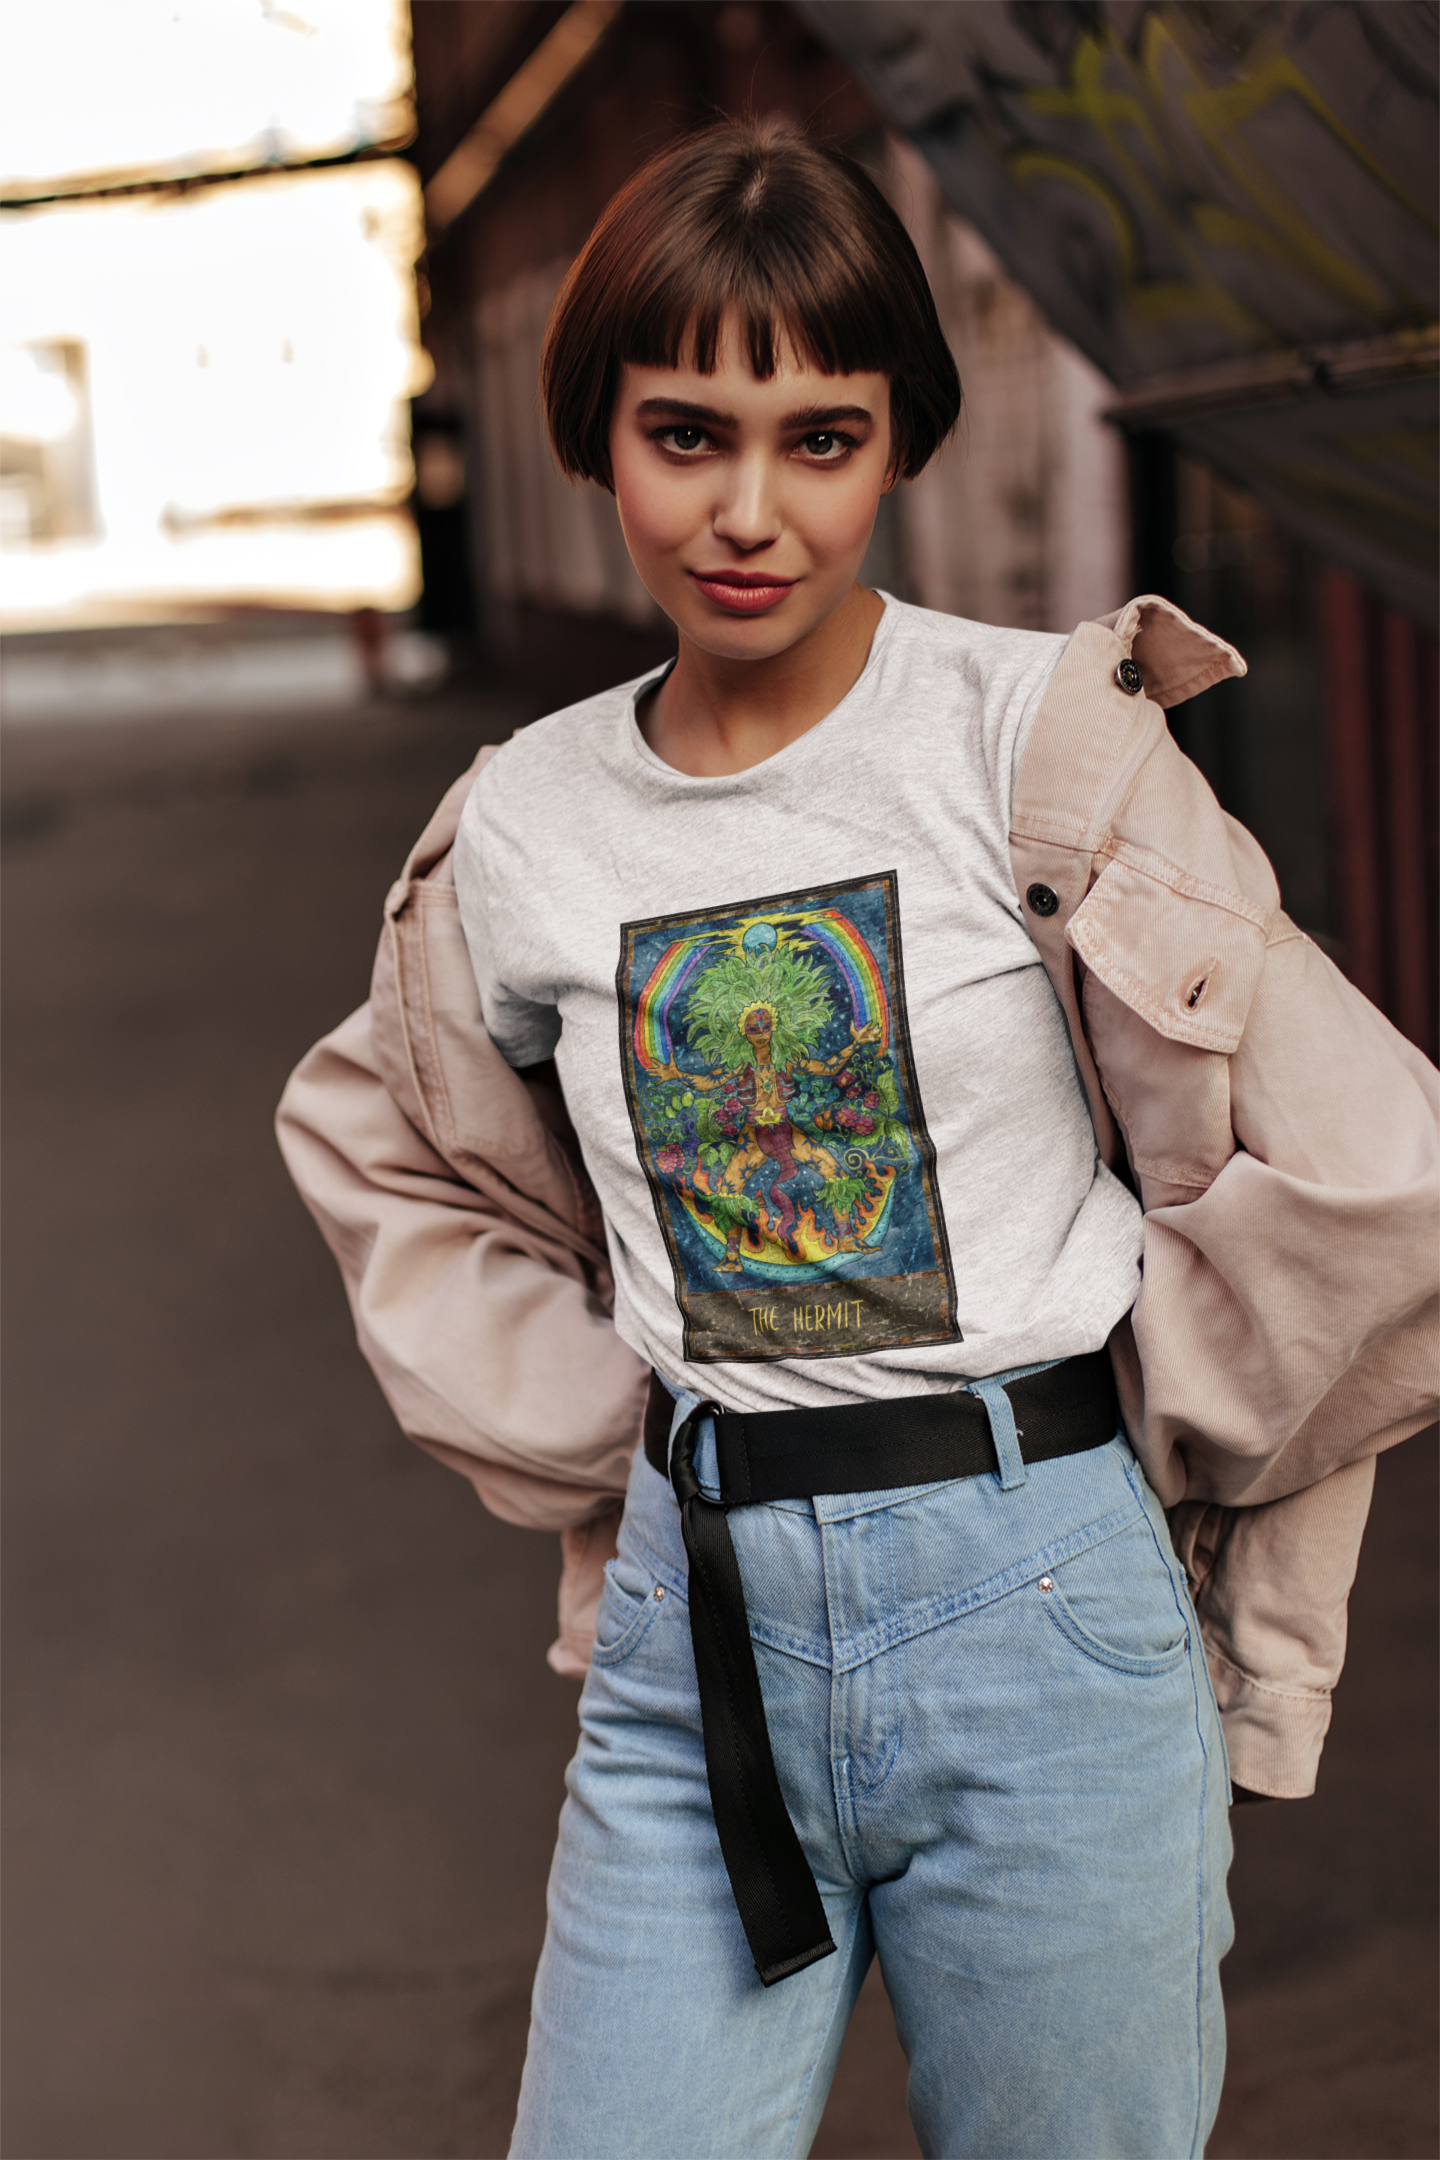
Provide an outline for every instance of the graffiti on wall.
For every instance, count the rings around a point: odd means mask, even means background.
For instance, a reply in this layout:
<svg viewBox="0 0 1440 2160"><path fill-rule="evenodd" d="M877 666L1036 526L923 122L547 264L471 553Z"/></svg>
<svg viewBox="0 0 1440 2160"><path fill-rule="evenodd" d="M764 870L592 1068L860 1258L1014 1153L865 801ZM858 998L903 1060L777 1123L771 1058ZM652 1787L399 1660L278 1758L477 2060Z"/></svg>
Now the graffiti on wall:
<svg viewBox="0 0 1440 2160"><path fill-rule="evenodd" d="M1413 610L1434 613L1435 503L1434 327L1437 314L1437 223L1433 206L1437 103L1433 10L1410 1L1312 6L998 4L998 0L807 0L803 12L867 82L894 125L917 145L952 204L973 221L1049 318L1126 393L1207 369L1229 369L1239 378L1205 410L1183 416L1182 442L1260 495L1272 510ZM1296 351L1320 355L1308 370L1259 376L1247 394L1245 365ZM1370 367L1329 367L1327 354L1366 345L1380 355Z"/></svg>

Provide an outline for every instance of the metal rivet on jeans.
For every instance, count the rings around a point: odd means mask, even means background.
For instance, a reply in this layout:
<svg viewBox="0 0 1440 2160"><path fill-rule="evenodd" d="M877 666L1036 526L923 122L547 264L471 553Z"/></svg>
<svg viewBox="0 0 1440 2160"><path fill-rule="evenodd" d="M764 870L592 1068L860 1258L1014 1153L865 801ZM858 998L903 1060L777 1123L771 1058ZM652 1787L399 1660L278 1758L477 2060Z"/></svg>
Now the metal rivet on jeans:
<svg viewBox="0 0 1440 2160"><path fill-rule="evenodd" d="M663 1586L656 1586L654 1593L654 1598L656 1602L663 1601L665 1595L665 1591Z"/></svg>
<svg viewBox="0 0 1440 2160"><path fill-rule="evenodd" d="M1038 1586L1041 1591L1048 1593L1053 1589L1053 1578L1048 1575L1044 1575L1039 1580Z"/></svg>
<svg viewBox="0 0 1440 2160"><path fill-rule="evenodd" d="M1048 918L1057 912L1059 905L1059 899L1054 889L1043 883L1037 882L1030 885L1026 894L1026 901L1031 911L1043 918Z"/></svg>

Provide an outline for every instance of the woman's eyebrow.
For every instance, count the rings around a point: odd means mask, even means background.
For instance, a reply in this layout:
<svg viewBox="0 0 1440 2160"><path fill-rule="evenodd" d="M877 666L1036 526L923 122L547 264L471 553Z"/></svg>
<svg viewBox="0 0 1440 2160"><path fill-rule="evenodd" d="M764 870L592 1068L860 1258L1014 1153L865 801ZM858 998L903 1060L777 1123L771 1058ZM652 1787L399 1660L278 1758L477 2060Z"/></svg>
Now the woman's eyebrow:
<svg viewBox="0 0 1440 2160"><path fill-rule="evenodd" d="M830 426L845 421L871 422L873 417L869 409L856 405L809 407L787 414L781 424L786 429L803 427L814 429Z"/></svg>
<svg viewBox="0 0 1440 2160"><path fill-rule="evenodd" d="M653 397L642 401L636 409L640 416L667 415L732 429L740 425L737 416L700 404L664 397Z"/></svg>
<svg viewBox="0 0 1440 2160"><path fill-rule="evenodd" d="M737 416L703 404L661 396L644 399L636 409L640 417L671 417L733 430L740 424ZM796 409L783 417L780 426L787 431L802 428L814 430L847 421L868 424L874 422L870 409L856 405L816 406Z"/></svg>

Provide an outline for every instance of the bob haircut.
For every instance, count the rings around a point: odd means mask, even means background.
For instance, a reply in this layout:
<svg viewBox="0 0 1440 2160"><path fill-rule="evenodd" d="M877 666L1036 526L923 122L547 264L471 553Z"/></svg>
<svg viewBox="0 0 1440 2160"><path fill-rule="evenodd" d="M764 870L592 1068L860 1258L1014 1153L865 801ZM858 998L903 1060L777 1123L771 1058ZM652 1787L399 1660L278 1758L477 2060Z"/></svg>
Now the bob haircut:
<svg viewBox="0 0 1440 2160"><path fill-rule="evenodd" d="M551 438L562 471L613 488L609 450L611 420L623 365L677 367L684 355L703 373L713 373L722 324L732 309L739 318L756 378L772 378L783 341L824 373L877 372L889 377L892 468L898 478L915 477L957 422L961 384L918 255L899 218L862 168L844 154L793 133L771 133L751 122L725 122L683 138L650 160L608 204L560 290L547 327L539 371Z"/></svg>

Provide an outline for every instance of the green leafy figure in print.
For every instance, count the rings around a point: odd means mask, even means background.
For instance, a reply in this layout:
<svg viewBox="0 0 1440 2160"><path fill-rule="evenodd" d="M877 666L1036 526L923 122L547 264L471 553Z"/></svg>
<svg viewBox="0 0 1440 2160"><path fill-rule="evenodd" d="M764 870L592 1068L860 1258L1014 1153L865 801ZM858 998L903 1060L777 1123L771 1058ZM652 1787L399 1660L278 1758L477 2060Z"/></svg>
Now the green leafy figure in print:
<svg viewBox="0 0 1440 2160"><path fill-rule="evenodd" d="M811 1055L834 1010L821 968L769 925L761 924L704 970L690 991L686 1037L710 1070L707 1076L683 1072L674 1059L656 1069L656 1078L722 1097L717 1107L698 1105L694 1133L708 1173L711 1219L727 1241L718 1272L743 1272L739 1236L755 1209L744 1193L748 1181L759 1173L775 1211L778 1237L793 1252L797 1212L787 1186L809 1165L834 1222L837 1251L863 1250L854 1228L854 1209L867 1189L858 1152L850 1148L841 1160L791 1109L798 1095L808 1106L811 1081L831 1078L880 1035L874 1022L850 1027L851 1041L831 1059L819 1060ZM673 1149L657 1159L665 1169Z"/></svg>
<svg viewBox="0 0 1440 2160"><path fill-rule="evenodd" d="M813 960L780 946L758 960L743 951L730 952L703 973L689 999L687 1038L712 1069L738 1070L757 1062L755 1046L743 1025L745 1014L759 1004L767 1007L772 1017L770 1055L781 1068L790 1066L812 1049L834 1008L820 971Z"/></svg>

